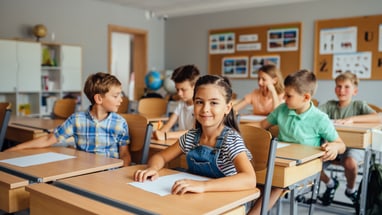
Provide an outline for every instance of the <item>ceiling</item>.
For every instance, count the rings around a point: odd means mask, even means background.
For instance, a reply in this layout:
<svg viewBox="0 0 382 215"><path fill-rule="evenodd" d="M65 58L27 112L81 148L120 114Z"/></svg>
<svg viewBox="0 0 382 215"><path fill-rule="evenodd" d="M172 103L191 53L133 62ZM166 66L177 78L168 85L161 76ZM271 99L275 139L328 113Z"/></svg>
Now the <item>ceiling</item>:
<svg viewBox="0 0 382 215"><path fill-rule="evenodd" d="M276 5L293 3L298 2L317 1L319 0L100 0L102 1L114 3L134 8L137 8L146 10L146 16L148 19L153 17L162 18L167 18L208 13L233 10L254 7L258 7Z"/></svg>

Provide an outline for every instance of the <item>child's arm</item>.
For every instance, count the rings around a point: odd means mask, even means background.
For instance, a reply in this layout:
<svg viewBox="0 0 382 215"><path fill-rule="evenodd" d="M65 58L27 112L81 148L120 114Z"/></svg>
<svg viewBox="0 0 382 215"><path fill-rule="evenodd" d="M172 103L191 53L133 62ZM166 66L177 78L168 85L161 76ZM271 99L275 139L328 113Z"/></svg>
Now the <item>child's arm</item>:
<svg viewBox="0 0 382 215"><path fill-rule="evenodd" d="M120 160L121 158L124 162L124 166L129 166L131 162L131 156L130 154L128 145L124 145L126 146L120 146L119 148L119 152Z"/></svg>
<svg viewBox="0 0 382 215"><path fill-rule="evenodd" d="M271 81L267 86L268 89L271 93L272 97L273 109L274 109L279 106L281 102L273 83Z"/></svg>
<svg viewBox="0 0 382 215"><path fill-rule="evenodd" d="M44 148L52 145L58 142L58 141L54 134L52 133L49 134L26 142L17 145L13 147L6 150L4 151L13 151L25 149L36 148Z"/></svg>
<svg viewBox="0 0 382 215"><path fill-rule="evenodd" d="M235 191L240 190L251 189L256 187L256 177L255 172L252 165L248 159L246 152L242 152L238 154L234 160L234 164L237 171L237 174L230 176L213 179L205 181L198 181L194 180L186 179L179 180L175 182L172 188L172 193L181 195L187 192L199 193L213 191Z"/></svg>
<svg viewBox="0 0 382 215"><path fill-rule="evenodd" d="M260 127L267 130L268 129L272 126L274 125L270 123L269 122L267 119L263 119L260 123Z"/></svg>
<svg viewBox="0 0 382 215"><path fill-rule="evenodd" d="M335 123L342 124L360 123L380 123L382 122L382 118L376 113L371 113L373 114L360 115L349 117L342 119L336 120Z"/></svg>
<svg viewBox="0 0 382 215"><path fill-rule="evenodd" d="M236 114L247 105L249 104L245 99L244 97L242 100L235 104L233 108L234 108L234 113Z"/></svg>
<svg viewBox="0 0 382 215"><path fill-rule="evenodd" d="M178 115L173 113L170 117L168 121L158 130L154 131L154 138L158 140L165 140L165 132L168 132L176 122L178 118ZM170 137L166 135L168 140Z"/></svg>
<svg viewBox="0 0 382 215"><path fill-rule="evenodd" d="M327 142L322 145L321 148L325 153L323 157L322 158L323 161L333 160L338 156L336 155L344 153L346 149L346 145L344 143L341 138L337 138L335 141L331 142Z"/></svg>
<svg viewBox="0 0 382 215"><path fill-rule="evenodd" d="M147 168L143 170L137 170L134 174L134 180L137 181L142 182L148 179L153 180L157 179L159 176L158 171L163 168L166 163L172 160L177 157L183 153L179 145L179 141L176 142L176 143L170 146L164 150L159 152L155 154L149 159Z"/></svg>

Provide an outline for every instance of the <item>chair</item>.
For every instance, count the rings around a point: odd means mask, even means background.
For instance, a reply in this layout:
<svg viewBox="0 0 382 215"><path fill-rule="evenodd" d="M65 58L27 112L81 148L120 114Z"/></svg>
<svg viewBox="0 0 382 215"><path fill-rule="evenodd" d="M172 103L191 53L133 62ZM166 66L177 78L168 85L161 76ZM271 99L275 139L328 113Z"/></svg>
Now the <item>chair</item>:
<svg viewBox="0 0 382 215"><path fill-rule="evenodd" d="M318 107L319 103L320 102L316 99L312 98L312 101L315 106Z"/></svg>
<svg viewBox="0 0 382 215"><path fill-rule="evenodd" d="M3 102L4 103L0 103L0 141L0 151L2 151L6 132L10 118L11 114L11 103Z"/></svg>
<svg viewBox="0 0 382 215"><path fill-rule="evenodd" d="M368 103L368 106L377 112L377 113L382 112L382 108L381 108L376 105Z"/></svg>
<svg viewBox="0 0 382 215"><path fill-rule="evenodd" d="M146 164L148 160L148 156L151 138L153 127L146 117L138 114L120 114L126 121L128 125L129 129L130 144L129 146L133 164Z"/></svg>
<svg viewBox="0 0 382 215"><path fill-rule="evenodd" d="M138 107L138 113L143 115L149 118L152 117L162 117L166 115L167 115L167 108L168 102L166 99L160 98L143 98L139 100Z"/></svg>
<svg viewBox="0 0 382 215"><path fill-rule="evenodd" d="M129 107L129 101L128 97L123 96L122 99L122 101L117 112L118 113L128 113Z"/></svg>
<svg viewBox="0 0 382 215"><path fill-rule="evenodd" d="M277 144L277 139L272 137L270 132L264 129L246 124L240 124L240 128L241 134L248 149L249 149L253 156L252 164L256 173L266 171L265 176L265 180L263 193L263 197L261 209L261 215L267 214L270 195L272 184L273 175L275 160Z"/></svg>
<svg viewBox="0 0 382 215"><path fill-rule="evenodd" d="M59 99L55 101L53 108L52 115L51 117L55 119L67 119L70 115L74 113L76 109L76 99L68 98L62 98L64 99Z"/></svg>

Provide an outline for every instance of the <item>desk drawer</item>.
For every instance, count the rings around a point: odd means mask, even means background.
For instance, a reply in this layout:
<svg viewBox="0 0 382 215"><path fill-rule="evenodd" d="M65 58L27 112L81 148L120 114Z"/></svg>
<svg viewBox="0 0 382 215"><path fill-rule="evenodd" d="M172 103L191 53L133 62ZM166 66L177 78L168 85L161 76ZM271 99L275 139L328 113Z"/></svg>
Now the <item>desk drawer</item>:
<svg viewBox="0 0 382 215"><path fill-rule="evenodd" d="M371 132L369 131L363 132L359 132L353 131L355 132L345 131L338 131L338 133L341 138L344 142L347 147L356 148L367 148L371 143Z"/></svg>

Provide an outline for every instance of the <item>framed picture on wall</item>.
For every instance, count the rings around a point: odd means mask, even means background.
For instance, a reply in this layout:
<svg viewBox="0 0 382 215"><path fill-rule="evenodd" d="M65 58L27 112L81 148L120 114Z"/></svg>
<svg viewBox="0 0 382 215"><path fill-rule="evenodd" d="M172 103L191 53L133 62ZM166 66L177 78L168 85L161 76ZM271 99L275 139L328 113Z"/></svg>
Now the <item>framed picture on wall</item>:
<svg viewBox="0 0 382 215"><path fill-rule="evenodd" d="M280 68L280 56L278 55L268 55L266 56L252 56L250 60L250 65L251 63L250 70L250 78L257 78L258 76L258 69L265 65L272 64L276 65L277 68Z"/></svg>
<svg viewBox="0 0 382 215"><path fill-rule="evenodd" d="M268 34L267 50L270 52L275 51L294 51L298 50L298 39L299 41L298 34L298 28L286 28L284 29L272 29L267 32Z"/></svg>
<svg viewBox="0 0 382 215"><path fill-rule="evenodd" d="M232 33L224 33L214 34L210 35L209 42L209 53L212 54L217 54L234 53L235 51L235 34L231 32Z"/></svg>
<svg viewBox="0 0 382 215"><path fill-rule="evenodd" d="M242 57L227 57L222 59L222 75L225 76L235 78L244 78L248 77L248 57L246 56Z"/></svg>

